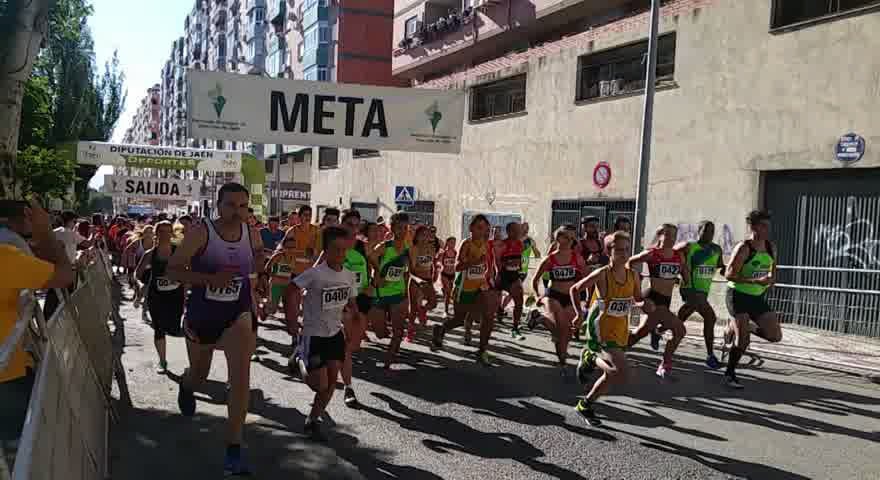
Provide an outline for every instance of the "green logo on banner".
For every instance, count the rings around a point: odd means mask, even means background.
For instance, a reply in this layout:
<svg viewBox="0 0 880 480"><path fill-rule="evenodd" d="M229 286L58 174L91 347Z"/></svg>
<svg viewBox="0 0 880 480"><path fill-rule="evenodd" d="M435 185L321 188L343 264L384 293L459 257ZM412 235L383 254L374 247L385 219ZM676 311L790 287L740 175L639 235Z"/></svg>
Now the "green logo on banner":
<svg viewBox="0 0 880 480"><path fill-rule="evenodd" d="M442 114L439 110L439 106L436 100L425 112L429 120L432 127L432 133L436 135L436 129L442 118Z"/></svg>
<svg viewBox="0 0 880 480"><path fill-rule="evenodd" d="M220 118L224 107L226 103L226 99L223 95L221 84L217 83L214 89L208 92L209 96L212 100L213 105L218 118Z"/></svg>

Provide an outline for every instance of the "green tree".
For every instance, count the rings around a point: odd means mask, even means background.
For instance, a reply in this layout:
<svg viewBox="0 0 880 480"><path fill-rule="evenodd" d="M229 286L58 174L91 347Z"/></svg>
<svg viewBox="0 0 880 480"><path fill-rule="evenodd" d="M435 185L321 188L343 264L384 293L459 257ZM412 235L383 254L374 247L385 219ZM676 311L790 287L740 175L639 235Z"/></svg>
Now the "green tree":
<svg viewBox="0 0 880 480"><path fill-rule="evenodd" d="M15 172L18 183L18 191L24 195L34 192L44 198L55 198L66 199L69 190L75 178L76 172L76 164L65 156L61 155L54 149L31 145L19 152L15 168Z"/></svg>

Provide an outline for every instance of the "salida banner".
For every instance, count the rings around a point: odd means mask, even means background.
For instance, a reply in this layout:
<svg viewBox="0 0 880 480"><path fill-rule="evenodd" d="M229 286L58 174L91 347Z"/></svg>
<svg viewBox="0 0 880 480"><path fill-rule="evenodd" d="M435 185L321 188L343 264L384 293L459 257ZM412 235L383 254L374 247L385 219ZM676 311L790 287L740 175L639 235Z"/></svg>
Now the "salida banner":
<svg viewBox="0 0 880 480"><path fill-rule="evenodd" d="M192 137L244 141L269 144L306 145L438 153L459 153L465 104L465 93L460 90L434 90L415 88L397 88L271 78L190 69L187 76L189 81L187 117Z"/></svg>
<svg viewBox="0 0 880 480"><path fill-rule="evenodd" d="M147 145L128 145L97 142L80 141L75 143L75 149L65 148L69 155L75 151L77 164L106 165L125 167L150 168L177 170L190 170L224 172L237 172L241 171L242 156L248 156L242 152Z"/></svg>
<svg viewBox="0 0 880 480"><path fill-rule="evenodd" d="M159 200L172 200L191 201L197 199L200 191L200 182L193 180L184 180L169 178L137 177L105 175L106 192L112 196Z"/></svg>

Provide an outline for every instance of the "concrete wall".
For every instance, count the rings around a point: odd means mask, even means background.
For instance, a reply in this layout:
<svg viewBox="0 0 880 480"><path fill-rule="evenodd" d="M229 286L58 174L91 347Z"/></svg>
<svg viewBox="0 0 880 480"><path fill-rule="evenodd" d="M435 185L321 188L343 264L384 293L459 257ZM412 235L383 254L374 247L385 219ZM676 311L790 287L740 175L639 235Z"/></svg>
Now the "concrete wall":
<svg viewBox="0 0 880 480"><path fill-rule="evenodd" d="M743 214L760 204L760 170L836 168L834 146L839 136L853 130L866 138L869 148L857 168L880 167L880 125L876 121L880 105L880 56L871 53L880 50L880 13L868 14L820 24L785 34L769 34L770 2L765 0L677 0L663 8L662 32L677 32L675 87L656 94L654 151L648 201L648 226L666 222L689 224L707 218L729 225L735 239L744 236ZM578 56L646 38L648 15L640 15L471 69L429 84L439 88L461 88L523 72L527 72L527 114L477 124L465 122L461 155L442 155L384 152L381 158L353 159L344 151L339 170L319 171L313 162L312 179L313 204L346 205L351 201L379 202L391 207L394 185L415 185L422 199L436 201L436 219L441 235L459 234L463 210L521 213L531 223L534 237L542 242L549 235L551 200L570 198L635 198L643 98L637 96L580 104L575 103ZM597 161L608 161L614 170L611 185L601 193L592 185L591 173Z"/></svg>

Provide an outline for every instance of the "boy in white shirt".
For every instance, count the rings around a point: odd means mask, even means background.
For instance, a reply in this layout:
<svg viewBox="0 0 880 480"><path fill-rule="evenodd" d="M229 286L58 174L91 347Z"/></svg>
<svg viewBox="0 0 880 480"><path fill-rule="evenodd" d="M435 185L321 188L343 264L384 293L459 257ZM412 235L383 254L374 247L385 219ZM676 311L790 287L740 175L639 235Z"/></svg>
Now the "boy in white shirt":
<svg viewBox="0 0 880 480"><path fill-rule="evenodd" d="M298 298L304 294L303 307L303 329L295 354L302 376L315 394L310 414L306 420L304 429L306 434L319 441L327 440L320 428L319 419L325 410L334 393L336 380L345 358L345 341L343 327L344 318L356 309L355 300L359 291L355 274L343 267L347 250L352 246L353 238L349 230L336 226L328 226L323 229L324 258L322 262L299 275L291 282L294 304L298 304Z"/></svg>

